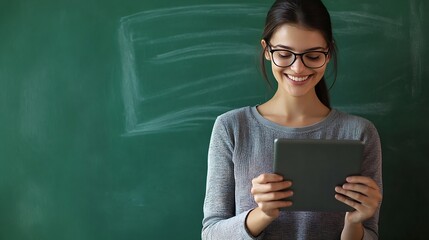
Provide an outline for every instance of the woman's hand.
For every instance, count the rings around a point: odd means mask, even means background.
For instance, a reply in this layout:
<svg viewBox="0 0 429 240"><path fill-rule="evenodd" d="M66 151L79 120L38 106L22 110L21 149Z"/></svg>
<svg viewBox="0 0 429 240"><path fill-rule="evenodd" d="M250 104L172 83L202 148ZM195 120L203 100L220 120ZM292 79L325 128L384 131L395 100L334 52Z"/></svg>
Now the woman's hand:
<svg viewBox="0 0 429 240"><path fill-rule="evenodd" d="M338 194L334 195L336 199L354 208L356 211L346 213L346 222L354 224L361 223L374 215L382 199L381 191L375 181L368 177L360 176L351 176L346 179L347 183L346 183L341 187L336 187L335 190Z"/></svg>
<svg viewBox="0 0 429 240"><path fill-rule="evenodd" d="M275 174L262 174L252 180L252 185L251 192L258 206L250 212L246 219L246 225L248 230L253 236L257 236L273 221L280 215L280 208L287 207L292 205L292 201L286 201L283 199L292 196L292 191L285 191L293 184L289 181L284 181L282 176Z"/></svg>
<svg viewBox="0 0 429 240"><path fill-rule="evenodd" d="M284 181L282 176L275 174L262 174L252 180L252 185L251 192L257 204L259 209L267 216L272 219L274 219L278 217L280 213L280 208L287 207L292 205L292 201L285 201L284 199L293 195L293 191L286 191L293 184L289 181Z"/></svg>

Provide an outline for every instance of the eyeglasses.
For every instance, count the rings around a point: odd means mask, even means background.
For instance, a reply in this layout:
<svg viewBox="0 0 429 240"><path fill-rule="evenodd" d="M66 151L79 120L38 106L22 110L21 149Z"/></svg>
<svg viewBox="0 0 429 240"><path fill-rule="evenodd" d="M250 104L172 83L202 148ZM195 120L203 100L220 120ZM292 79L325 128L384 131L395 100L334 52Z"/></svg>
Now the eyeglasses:
<svg viewBox="0 0 429 240"><path fill-rule="evenodd" d="M322 51L310 51L302 53L295 53L291 51L284 49L273 49L269 43L268 45L270 49L269 52L271 53L272 59L275 65L279 67L288 67L292 65L296 60L299 55L302 62L306 67L313 69L319 68L325 65L329 51L326 52Z"/></svg>

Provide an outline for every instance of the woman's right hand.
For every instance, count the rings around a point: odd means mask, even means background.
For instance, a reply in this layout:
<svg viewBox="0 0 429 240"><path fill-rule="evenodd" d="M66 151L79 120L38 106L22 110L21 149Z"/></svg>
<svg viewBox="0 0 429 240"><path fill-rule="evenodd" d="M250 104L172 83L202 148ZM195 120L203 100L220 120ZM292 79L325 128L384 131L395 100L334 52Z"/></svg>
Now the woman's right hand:
<svg viewBox="0 0 429 240"><path fill-rule="evenodd" d="M246 225L248 230L253 236L257 236L273 221L280 215L280 208L292 206L292 202L283 199L292 196L293 192L287 189L291 187L292 183L289 181L284 181L282 176L275 174L267 174L262 174L252 180L252 185L251 192L258 206L258 207L250 211L246 219Z"/></svg>
<svg viewBox="0 0 429 240"><path fill-rule="evenodd" d="M279 216L280 212L280 208L288 207L292 205L292 201L283 200L293 195L292 190L286 190L292 186L292 182L288 181L284 181L282 176L275 174L266 173L260 175L252 180L252 185L251 192L261 212L263 212L265 215L274 220Z"/></svg>

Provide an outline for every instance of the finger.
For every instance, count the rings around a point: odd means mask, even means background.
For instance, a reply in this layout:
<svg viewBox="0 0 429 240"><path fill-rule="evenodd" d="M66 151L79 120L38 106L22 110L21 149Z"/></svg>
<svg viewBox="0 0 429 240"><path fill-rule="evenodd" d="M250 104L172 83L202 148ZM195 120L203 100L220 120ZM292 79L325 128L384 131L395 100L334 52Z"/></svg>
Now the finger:
<svg viewBox="0 0 429 240"><path fill-rule="evenodd" d="M367 196L364 195L359 193L360 192L350 191L340 187L336 187L335 190L336 192L341 194L341 195L345 196L350 199L355 201L356 202L360 203L368 201L367 200Z"/></svg>
<svg viewBox="0 0 429 240"><path fill-rule="evenodd" d="M363 206L363 207L376 208L379 204L381 200L381 194L374 190L370 190L369 193L363 194L359 192L351 190L348 190L340 187L336 187L335 190L336 192L341 194L349 198ZM361 185L359 184L352 184L355 185Z"/></svg>
<svg viewBox="0 0 429 240"><path fill-rule="evenodd" d="M284 208L287 207L291 206L293 203L290 201L272 201L268 202L263 202L257 205L261 208L262 211L270 211L274 209Z"/></svg>
<svg viewBox="0 0 429 240"><path fill-rule="evenodd" d="M371 191L372 192L376 189L371 188L366 185L361 184L357 184L345 183L347 184L343 184L342 187L343 189L360 193L367 196L371 195Z"/></svg>
<svg viewBox="0 0 429 240"><path fill-rule="evenodd" d="M372 188L366 185L360 184L355 184L345 183L347 184L343 184L342 188L350 191L357 192L366 196L371 199L373 199L377 201L381 201L382 196L379 190Z"/></svg>
<svg viewBox="0 0 429 240"><path fill-rule="evenodd" d="M255 201L259 203L260 202L265 202L281 200L285 199L292 196L294 192L290 191L279 191L277 192L271 192L262 194L258 194L254 196Z"/></svg>
<svg viewBox="0 0 429 240"><path fill-rule="evenodd" d="M346 178L346 181L349 183L358 183L366 185L374 189L379 190L379 188L375 181L372 179L368 177L364 176L350 176Z"/></svg>
<svg viewBox="0 0 429 240"><path fill-rule="evenodd" d="M283 180L283 177L277 174L265 173L266 174L262 174L252 180L253 183L264 184L262 183L278 182Z"/></svg>
<svg viewBox="0 0 429 240"><path fill-rule="evenodd" d="M341 194L335 194L335 198L339 201L359 211L362 211L362 205L347 197Z"/></svg>
<svg viewBox="0 0 429 240"><path fill-rule="evenodd" d="M271 192L275 192L287 189L287 188L291 187L292 183L289 181L283 181L281 182L270 183L260 184L253 184L252 188L251 190L252 194L265 193Z"/></svg>
<svg viewBox="0 0 429 240"><path fill-rule="evenodd" d="M348 191L340 187L336 187L335 190L337 193L336 195L335 193L335 198L341 202L353 208L358 211L362 212L365 210L363 204L362 206L361 202L348 196L349 194L350 196L351 191Z"/></svg>

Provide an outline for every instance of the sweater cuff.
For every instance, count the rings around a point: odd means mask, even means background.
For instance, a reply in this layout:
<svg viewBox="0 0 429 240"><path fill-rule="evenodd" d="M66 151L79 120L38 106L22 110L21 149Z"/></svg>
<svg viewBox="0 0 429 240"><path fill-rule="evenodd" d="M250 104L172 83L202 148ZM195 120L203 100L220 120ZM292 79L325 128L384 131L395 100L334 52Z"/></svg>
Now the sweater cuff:
<svg viewBox="0 0 429 240"><path fill-rule="evenodd" d="M242 213L240 217L243 217L242 220L243 227L241 228L242 230L242 234L243 239L250 240L259 240L263 239L264 233L265 232L263 232L256 237L255 237L252 235L247 227L246 222L247 218L249 214L253 209L251 209L247 211Z"/></svg>
<svg viewBox="0 0 429 240"><path fill-rule="evenodd" d="M377 234L376 234L372 231L364 227L364 234L362 240L377 240L378 238Z"/></svg>

